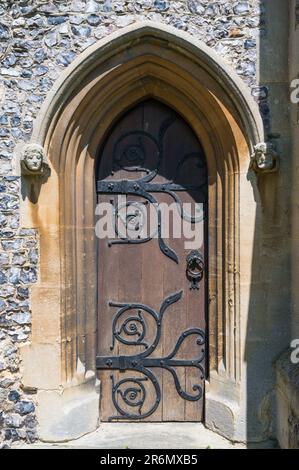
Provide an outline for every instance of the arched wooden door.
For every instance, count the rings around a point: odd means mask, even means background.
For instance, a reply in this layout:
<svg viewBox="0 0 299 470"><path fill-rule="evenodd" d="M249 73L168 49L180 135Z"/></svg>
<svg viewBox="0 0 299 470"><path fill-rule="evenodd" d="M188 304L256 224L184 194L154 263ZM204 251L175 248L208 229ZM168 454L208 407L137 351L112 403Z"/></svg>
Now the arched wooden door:
<svg viewBox="0 0 299 470"><path fill-rule="evenodd" d="M204 384L207 351L206 318L206 242L205 227L207 215L207 174L205 158L200 143L187 123L173 110L154 100L148 100L139 104L125 114L114 126L100 151L97 178L98 203L105 203L113 209L113 226L115 233L111 238L99 238L98 327L98 344L97 367L101 384L101 420L192 421L201 421L203 417Z"/></svg>

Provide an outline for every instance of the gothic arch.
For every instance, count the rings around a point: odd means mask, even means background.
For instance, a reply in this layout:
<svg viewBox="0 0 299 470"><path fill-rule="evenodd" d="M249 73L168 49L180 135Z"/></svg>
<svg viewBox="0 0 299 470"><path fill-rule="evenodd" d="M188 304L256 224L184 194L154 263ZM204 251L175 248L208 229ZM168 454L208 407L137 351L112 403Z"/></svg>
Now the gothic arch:
<svg viewBox="0 0 299 470"><path fill-rule="evenodd" d="M25 386L37 388L39 432L41 438L47 440L64 440L79 436L96 428L98 418L98 389L95 376L96 290L97 280L94 217L95 200L94 171L97 150L111 126L121 113L143 99L150 97L160 100L180 113L191 126L204 147L209 171L209 264L210 370L206 401L206 424L230 438L235 438L235 424L239 417L242 375L242 345L240 287L241 277L250 274L250 259L243 262L240 270L240 229L242 200L253 191L246 178L250 152L256 143L263 140L263 129L257 106L240 80L215 53L189 35L165 26L144 22L122 30L88 48L67 68L50 93L41 110L35 126L32 141L43 146L47 153L52 174L38 190L37 202L26 196L26 181L23 188L22 225L30 227L37 227L40 237L40 270L39 281L32 289L32 343L23 347L23 380ZM254 221L254 206L251 202L245 218ZM228 389L231 397L227 401Z"/></svg>

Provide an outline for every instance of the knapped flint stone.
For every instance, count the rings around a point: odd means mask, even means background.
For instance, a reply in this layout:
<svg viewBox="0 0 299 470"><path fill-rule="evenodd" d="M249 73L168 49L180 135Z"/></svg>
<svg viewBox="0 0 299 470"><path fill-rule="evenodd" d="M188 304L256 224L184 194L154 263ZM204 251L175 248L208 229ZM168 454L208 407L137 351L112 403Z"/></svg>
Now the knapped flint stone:
<svg viewBox="0 0 299 470"><path fill-rule="evenodd" d="M8 54L2 61L3 66L7 68L10 67L14 66L16 64L17 60L16 56L13 54Z"/></svg>
<svg viewBox="0 0 299 470"><path fill-rule="evenodd" d="M90 36L91 34L91 30L90 26L71 26L71 29L74 35L86 38Z"/></svg>
<svg viewBox="0 0 299 470"><path fill-rule="evenodd" d="M28 401L23 400L19 402L18 402L16 406L16 411L22 415L25 415L35 411L35 407L33 403Z"/></svg>
<svg viewBox="0 0 299 470"><path fill-rule="evenodd" d="M28 324L31 322L31 314L28 312L17 312L19 313L14 313L12 316L12 320L16 323L21 325Z"/></svg>
<svg viewBox="0 0 299 470"><path fill-rule="evenodd" d="M22 80L18 81L18 88L19 88L24 91L30 91L34 90L37 86L37 83L33 81L24 79L25 80Z"/></svg>
<svg viewBox="0 0 299 470"><path fill-rule="evenodd" d="M39 63L39 64L43 62L47 58L47 54L45 50L41 48L42 49L39 49L35 52L34 57L35 62Z"/></svg>
<svg viewBox="0 0 299 470"><path fill-rule="evenodd" d="M10 133L10 130L7 128L2 127L1 129L0 127L0 137L6 138L4 137L9 137Z"/></svg>
<svg viewBox="0 0 299 470"><path fill-rule="evenodd" d="M99 7L98 3L97 3L93 0L88 0L88 1L84 9L85 13L97 13L99 11Z"/></svg>
<svg viewBox="0 0 299 470"><path fill-rule="evenodd" d="M3 161L0 160L0 173L3 174L7 174L11 172L12 168L11 162Z"/></svg>
<svg viewBox="0 0 299 470"><path fill-rule="evenodd" d="M188 24L186 22L182 21L179 20L174 23L174 27L180 30L187 31L188 29Z"/></svg>
<svg viewBox="0 0 299 470"><path fill-rule="evenodd" d="M251 39L247 39L244 44L245 49L249 49L257 47L256 46L256 40Z"/></svg>
<svg viewBox="0 0 299 470"><path fill-rule="evenodd" d="M12 260L12 264L15 265L19 265L21 266L25 264L27 260L25 256L21 254L17 253L16 252L13 256Z"/></svg>
<svg viewBox="0 0 299 470"><path fill-rule="evenodd" d="M18 128L12 128L11 130L11 134L16 140L20 140L22 139L24 135L22 131Z"/></svg>
<svg viewBox="0 0 299 470"><path fill-rule="evenodd" d="M4 443L0 443L0 449L10 449L10 445L8 443L2 442ZM1 7L0 9L1 11Z"/></svg>
<svg viewBox="0 0 299 470"><path fill-rule="evenodd" d="M1 194L0 192L0 209L2 209L4 211L14 210L18 208L19 206L19 199L12 195L6 194Z"/></svg>
<svg viewBox="0 0 299 470"><path fill-rule="evenodd" d="M11 68L1 68L0 73L4 76L16 77L20 76L21 72L19 70Z"/></svg>
<svg viewBox="0 0 299 470"><path fill-rule="evenodd" d="M5 377L5 378L0 380L0 387L7 388L9 387L14 383L15 379Z"/></svg>
<svg viewBox="0 0 299 470"><path fill-rule="evenodd" d="M36 431L27 431L26 434L25 439L26 437L26 442L31 443L35 442L37 439L37 435Z"/></svg>
<svg viewBox="0 0 299 470"><path fill-rule="evenodd" d="M19 434L18 433L16 429L12 428L6 428L4 432L5 439L14 442L20 440Z"/></svg>
<svg viewBox="0 0 299 470"><path fill-rule="evenodd" d="M25 284L31 284L36 282L37 280L37 273L35 268L22 268L21 270L20 277L20 281Z"/></svg>
<svg viewBox="0 0 299 470"><path fill-rule="evenodd" d="M61 35L65 35L69 34L69 31L68 24L66 23L59 25L58 31L60 34Z"/></svg>
<svg viewBox="0 0 299 470"><path fill-rule="evenodd" d="M21 77L27 79L32 77L33 73L31 69L23 69L21 73Z"/></svg>
<svg viewBox="0 0 299 470"><path fill-rule="evenodd" d="M23 244L24 248L28 248L35 247L36 245L36 240L34 239L25 239Z"/></svg>
<svg viewBox="0 0 299 470"><path fill-rule="evenodd" d="M13 294L14 296L15 291L14 287L10 286L7 286L0 288L0 297L7 298L12 296Z"/></svg>
<svg viewBox="0 0 299 470"><path fill-rule="evenodd" d="M204 11L205 13L205 8L200 1L196 0L189 0L187 3L189 9L191 13L199 15L203 15Z"/></svg>
<svg viewBox="0 0 299 470"><path fill-rule="evenodd" d="M81 12L85 11L86 7L86 3L79 0L73 0L70 7L71 11Z"/></svg>
<svg viewBox="0 0 299 470"><path fill-rule="evenodd" d="M1 272L0 270L0 284L2 285L7 283L8 282L8 278L7 277L2 270Z"/></svg>
<svg viewBox="0 0 299 470"><path fill-rule="evenodd" d="M28 19L26 23L29 28L37 30L38 28L42 28L46 26L46 22L45 18L40 15L37 15L33 17Z"/></svg>
<svg viewBox="0 0 299 470"><path fill-rule="evenodd" d="M68 17L66 16L49 16L47 20L49 25L59 25L66 22L68 19Z"/></svg>
<svg viewBox="0 0 299 470"><path fill-rule="evenodd" d="M0 316L0 327L7 328L12 326L13 324L12 320L9 317L8 319L8 315L4 314L6 313L4 311ZM7 367L6 365L5 369Z"/></svg>
<svg viewBox="0 0 299 470"><path fill-rule="evenodd" d="M5 115L1 115L0 118L0 124L3 125L8 125L9 121L8 120L8 116L4 114Z"/></svg>
<svg viewBox="0 0 299 470"><path fill-rule="evenodd" d="M6 216L2 214L0 214L0 226L1 228L5 226L6 225L7 225L8 220L7 216ZM1 187L5 188L3 190L7 189L6 188L4 185L0 185L0 192L2 192L1 189ZM1 263L1 253L0 255L0 265Z"/></svg>
<svg viewBox="0 0 299 470"><path fill-rule="evenodd" d="M2 23L0 23L0 40L10 39L8 38L10 38L9 29L7 26Z"/></svg>
<svg viewBox="0 0 299 470"><path fill-rule="evenodd" d="M56 61L57 63L65 66L69 65L75 58L76 57L76 53L73 51L68 51L70 52L65 52L61 53L57 56Z"/></svg>
<svg viewBox="0 0 299 470"><path fill-rule="evenodd" d="M234 13L237 15L246 15L249 13L250 9L250 7L249 2L245 1L240 1L242 2L238 2L236 6L234 8Z"/></svg>
<svg viewBox="0 0 299 470"><path fill-rule="evenodd" d="M169 8L169 3L168 1L160 0L154 0L154 5L153 3L154 8L158 10L159 11L167 11Z"/></svg>
<svg viewBox="0 0 299 470"><path fill-rule="evenodd" d="M112 11L112 4L111 0L105 0L103 6L103 10L104 12L108 12Z"/></svg>
<svg viewBox="0 0 299 470"><path fill-rule="evenodd" d="M5 176L4 179L6 181L11 181L9 182L16 181L20 180L20 177L18 176L11 175L9 176Z"/></svg>
<svg viewBox="0 0 299 470"><path fill-rule="evenodd" d="M49 70L49 68L45 66L40 66L42 65L38 66L34 69L34 73L38 76L45 75Z"/></svg>
<svg viewBox="0 0 299 470"><path fill-rule="evenodd" d="M38 250L36 249L30 249L28 255L29 262L32 264L37 264L38 262Z"/></svg>
<svg viewBox="0 0 299 470"><path fill-rule="evenodd" d="M32 15L30 14L34 13L35 9L34 5L25 5L27 6L22 6L21 5L20 10L23 16Z"/></svg>
<svg viewBox="0 0 299 470"><path fill-rule="evenodd" d="M21 124L21 120L20 116L16 115L14 116L12 116L10 120L12 126L15 127L19 126Z"/></svg>
<svg viewBox="0 0 299 470"><path fill-rule="evenodd" d="M9 360L8 361L7 366L8 370L12 372L16 372L19 371L19 359L17 355L13 355L7 359Z"/></svg>
<svg viewBox="0 0 299 470"><path fill-rule="evenodd" d="M0 157L7 160L11 160L12 156L12 153L7 151L8 150L0 150Z"/></svg>
<svg viewBox="0 0 299 470"><path fill-rule="evenodd" d="M20 299L28 299L29 294L29 290L28 287L18 287L17 290L17 294Z"/></svg>
<svg viewBox="0 0 299 470"><path fill-rule="evenodd" d="M14 413L9 415L5 418L4 423L7 427L14 428L19 428L22 424L22 417L18 414Z"/></svg>
<svg viewBox="0 0 299 470"><path fill-rule="evenodd" d="M19 65L26 68L27 67L31 67L33 65L33 61L31 57L22 57L24 58L20 58L19 63Z"/></svg>
<svg viewBox="0 0 299 470"><path fill-rule="evenodd" d="M15 216L11 216L9 221L9 225L11 229L17 229L19 226L19 215L13 215Z"/></svg>
<svg viewBox="0 0 299 470"><path fill-rule="evenodd" d="M27 98L27 102L32 103L39 103L43 101L43 96L34 94L32 94Z"/></svg>
<svg viewBox="0 0 299 470"><path fill-rule="evenodd" d="M101 22L102 20L100 16L99 18L99 16L95 14L92 14L88 16L87 19L88 24L92 26L98 26Z"/></svg>
<svg viewBox="0 0 299 470"><path fill-rule="evenodd" d="M24 341L28 339L29 333L26 334L26 333L22 331L18 333L12 333L12 341L18 342L19 343Z"/></svg>
<svg viewBox="0 0 299 470"><path fill-rule="evenodd" d="M6 251L14 250L18 250L21 248L23 240L21 239L15 239L17 240L9 241L4 241L4 240L0 243L2 243L2 248Z"/></svg>
<svg viewBox="0 0 299 470"><path fill-rule="evenodd" d="M0 312L3 312L6 308L6 302L4 302L1 298L0 301Z"/></svg>
<svg viewBox="0 0 299 470"><path fill-rule="evenodd" d="M0 238L12 238L15 234L15 232L7 228L3 229L0 229Z"/></svg>
<svg viewBox="0 0 299 470"><path fill-rule="evenodd" d="M32 415L27 415L24 419L23 423L25 427L31 429L35 429L37 424L36 418Z"/></svg>
<svg viewBox="0 0 299 470"><path fill-rule="evenodd" d="M8 400L16 403L17 402L19 401L20 397L20 395L18 391L17 390L13 390L9 392L8 396Z"/></svg>
<svg viewBox="0 0 299 470"><path fill-rule="evenodd" d="M212 5L208 5L205 11L205 15L208 15L210 17L215 17L218 13L218 6L216 5L210 4Z"/></svg>
<svg viewBox="0 0 299 470"><path fill-rule="evenodd" d="M3 351L4 355L4 357L10 357L16 353L17 351L17 350L16 346L12 344L8 344L8 345L4 347Z"/></svg>
<svg viewBox="0 0 299 470"><path fill-rule="evenodd" d="M35 236L37 232L35 229L27 228L21 228L19 232L19 235L23 237Z"/></svg>
<svg viewBox="0 0 299 470"><path fill-rule="evenodd" d="M48 3L40 6L40 11L41 11L48 14L58 13L59 11L56 5L52 3Z"/></svg>
<svg viewBox="0 0 299 470"><path fill-rule="evenodd" d="M8 396L7 390L3 388L0 388L0 403L5 401L7 398L7 394Z"/></svg>
<svg viewBox="0 0 299 470"><path fill-rule="evenodd" d="M71 15L69 19L69 23L74 25L78 25L82 24L85 20L85 18L81 15Z"/></svg>
<svg viewBox="0 0 299 470"><path fill-rule="evenodd" d="M45 36L44 41L46 45L50 48L56 45L58 41L58 35L56 31L51 31Z"/></svg>
<svg viewBox="0 0 299 470"><path fill-rule="evenodd" d="M20 268L11 268L9 272L9 282L12 284L17 285L15 284L20 284Z"/></svg>

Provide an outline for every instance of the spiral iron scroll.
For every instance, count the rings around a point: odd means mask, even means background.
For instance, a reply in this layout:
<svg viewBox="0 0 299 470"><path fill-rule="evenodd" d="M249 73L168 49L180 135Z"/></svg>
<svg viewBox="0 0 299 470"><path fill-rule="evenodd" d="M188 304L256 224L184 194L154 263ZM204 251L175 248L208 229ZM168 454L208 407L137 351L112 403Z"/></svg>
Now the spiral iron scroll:
<svg viewBox="0 0 299 470"><path fill-rule="evenodd" d="M197 191L201 196L202 202L206 202L207 198L206 177L206 165L202 155L199 153L188 153L182 157L177 166L174 180L178 181L182 168L192 160L196 161L196 166L200 171L201 182L196 186L188 184L177 184L173 181L168 181L164 183L158 183L153 181L158 174L163 158L163 141L165 134L168 129L175 121L175 117L170 115L161 125L160 131L157 139L147 132L142 130L136 130L128 132L118 138L114 146L113 153L113 175L115 170L121 169L127 172L134 172L145 173L145 175L137 179L121 180L103 180L97 181L97 194L118 194L139 196L157 208L157 236L161 252L178 264L178 255L165 242L162 236L162 216L157 199L152 193L164 193L170 196L176 204L180 215L182 219L194 223L201 221L204 217L204 212L200 203L197 207L198 214L193 216L185 211L181 200L177 193L184 191ZM145 168L146 158L146 150L142 139L147 139L156 150L157 155L154 169ZM149 237L138 239L126 237L120 237L114 240L109 240L109 246L116 244L136 244L148 242L153 237ZM125 142L127 138L132 136L135 138L134 143L126 145L120 150L122 142ZM115 221L119 215L119 207L115 206Z"/></svg>
<svg viewBox="0 0 299 470"><path fill-rule="evenodd" d="M111 375L112 385L112 401L119 415L110 417L109 421L117 419L143 419L154 413L158 407L161 400L161 391L159 383L151 369L157 367L162 368L170 372L173 378L176 389L181 398L190 401L196 401L202 398L203 390L200 384L193 385L193 394L187 393L182 387L176 372L175 367L195 367L199 371L201 381L205 376L204 364L205 354L205 332L199 328L190 328L181 334L172 352L167 357L154 358L150 356L157 347L161 338L163 316L169 306L180 300L182 296L182 290L167 297L162 303L159 312L146 305L138 303L126 304L109 302L110 306L119 308L113 320L112 327L112 343L110 349L114 350L116 340L127 345L144 346L144 351L136 355L126 356L98 356L96 362L98 369L105 369L126 371L131 370L141 373L144 377L129 377L116 382L113 375ZM196 344L201 348L199 356L190 360L175 358L184 340L191 336L197 336ZM150 315L156 324L156 332L155 337L151 344L145 342L147 332L146 327L145 315ZM156 397L151 407L143 412L147 397L145 382L151 382ZM132 311L138 311L123 320L120 318ZM122 407L122 403L126 408Z"/></svg>

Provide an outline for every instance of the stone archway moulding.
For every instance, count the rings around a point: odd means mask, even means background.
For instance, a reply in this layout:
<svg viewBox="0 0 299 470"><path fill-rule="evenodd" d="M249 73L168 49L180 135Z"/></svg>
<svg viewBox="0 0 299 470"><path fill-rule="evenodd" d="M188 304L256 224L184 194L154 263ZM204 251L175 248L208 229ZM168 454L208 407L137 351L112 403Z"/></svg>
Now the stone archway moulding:
<svg viewBox="0 0 299 470"><path fill-rule="evenodd" d="M243 375L242 362L243 353L240 294L243 280L250 276L250 255L242 261L241 238L242 201L246 199L246 222L254 226L255 207L252 198L252 188L246 177L250 154L255 144L263 140L263 127L257 106L245 86L214 52L187 34L166 26L143 22L117 32L87 49L63 73L52 89L39 114L31 141L42 145L48 157L52 175L41 185L23 180L22 226L37 228L40 236L40 270L38 283L32 287L31 303L32 313L32 341L22 347L23 386L37 389L37 408L40 439L56 441L75 438L96 428L98 422L99 390L95 374L96 330L101 326L96 324L97 254L94 230L96 201L94 179L94 169L99 147L111 126L121 113L145 98L151 97L160 100L180 113L192 127L203 145L207 158L209 174L209 339L210 370L206 390L206 425L231 439L244 440L241 399Z"/></svg>

